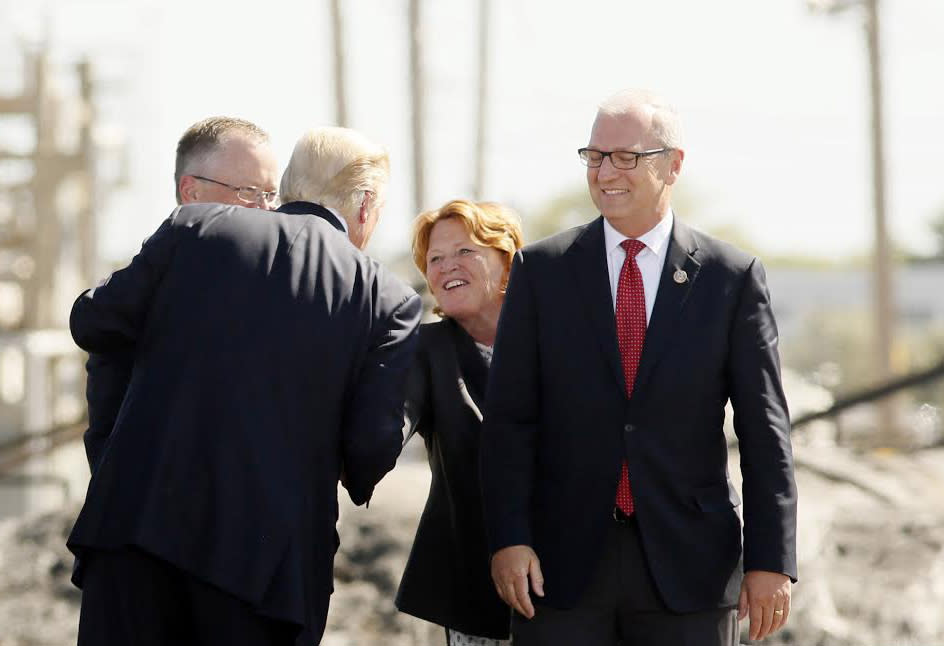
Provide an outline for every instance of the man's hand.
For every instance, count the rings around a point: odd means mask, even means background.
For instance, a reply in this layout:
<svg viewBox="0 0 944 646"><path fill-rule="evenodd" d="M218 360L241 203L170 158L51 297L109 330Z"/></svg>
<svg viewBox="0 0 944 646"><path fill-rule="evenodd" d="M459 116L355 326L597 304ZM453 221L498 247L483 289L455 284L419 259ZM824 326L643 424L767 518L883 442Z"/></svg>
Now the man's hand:
<svg viewBox="0 0 944 646"><path fill-rule="evenodd" d="M790 611L791 581L785 574L754 570L746 573L741 586L738 617L739 621L749 614L750 618L749 639L754 640L762 639L778 630L785 625Z"/></svg>
<svg viewBox="0 0 944 646"><path fill-rule="evenodd" d="M516 545L504 548L495 553L491 560L491 576L497 592L501 599L519 613L529 619L534 617L534 608L529 595L529 576L530 586L538 596L544 597L543 585L544 581L538 557L531 547L524 545Z"/></svg>

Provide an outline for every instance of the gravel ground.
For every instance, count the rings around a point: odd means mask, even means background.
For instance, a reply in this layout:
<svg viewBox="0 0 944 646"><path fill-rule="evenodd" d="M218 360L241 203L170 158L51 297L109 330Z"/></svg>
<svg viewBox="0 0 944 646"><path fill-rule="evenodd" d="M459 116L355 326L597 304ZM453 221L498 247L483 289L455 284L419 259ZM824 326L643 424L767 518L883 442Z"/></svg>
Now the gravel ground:
<svg viewBox="0 0 944 646"><path fill-rule="evenodd" d="M808 446L798 441L796 449L800 495L800 583L794 588L793 609L788 627L764 644L812 646L944 646L944 449L931 449L908 455L889 453L855 453L827 446ZM443 642L442 629L395 612L393 597L428 488L428 470L422 460L402 463L379 487L369 509L342 505L340 528L342 544L336 563L336 585L324 646L440 646ZM76 511L75 507L41 516L8 520L0 524L0 646L63 646L75 642L79 595L68 582L72 561L63 544ZM731 473L736 475L737 454L733 454Z"/></svg>

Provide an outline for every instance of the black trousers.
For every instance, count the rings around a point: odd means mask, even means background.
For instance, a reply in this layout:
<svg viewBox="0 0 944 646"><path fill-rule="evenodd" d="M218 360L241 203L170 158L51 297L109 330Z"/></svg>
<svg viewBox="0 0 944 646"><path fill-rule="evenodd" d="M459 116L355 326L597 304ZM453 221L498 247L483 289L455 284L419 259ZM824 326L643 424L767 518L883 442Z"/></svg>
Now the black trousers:
<svg viewBox="0 0 944 646"><path fill-rule="evenodd" d="M179 569L136 548L127 548L113 551L92 551L83 556L82 598L78 640L78 646L293 646L299 627L256 614L250 605L208 584L195 580Z"/></svg>
<svg viewBox="0 0 944 646"><path fill-rule="evenodd" d="M609 532L597 572L577 606L568 610L559 610L540 605L540 598L532 596L535 601L535 616L530 621L515 612L512 622L513 645L521 646L737 646L739 636L736 608L725 608L689 614L677 614L670 611L661 600L646 563L636 522L631 519L621 524L614 522Z"/></svg>

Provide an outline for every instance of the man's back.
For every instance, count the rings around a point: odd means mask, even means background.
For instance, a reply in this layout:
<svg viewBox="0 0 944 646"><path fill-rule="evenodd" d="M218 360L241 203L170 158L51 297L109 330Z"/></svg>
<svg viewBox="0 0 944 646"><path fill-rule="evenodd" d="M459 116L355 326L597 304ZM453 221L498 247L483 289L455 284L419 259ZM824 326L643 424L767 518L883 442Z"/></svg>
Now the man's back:
<svg viewBox="0 0 944 646"><path fill-rule="evenodd" d="M107 353L133 347L136 358L129 388L69 544L75 550L135 545L254 605L266 614L301 623L330 587L336 513L335 489L342 468L352 499L359 504L368 498L375 482L392 467L400 447L399 387L420 310L419 298L319 218L205 204L179 208L147 243L129 267L75 303L71 324L76 343L89 351Z"/></svg>

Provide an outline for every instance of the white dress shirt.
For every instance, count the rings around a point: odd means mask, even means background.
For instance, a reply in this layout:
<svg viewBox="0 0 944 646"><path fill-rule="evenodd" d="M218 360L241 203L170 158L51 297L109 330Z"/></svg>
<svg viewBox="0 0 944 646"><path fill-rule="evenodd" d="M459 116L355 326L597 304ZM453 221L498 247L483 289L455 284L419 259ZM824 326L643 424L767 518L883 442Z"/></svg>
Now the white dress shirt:
<svg viewBox="0 0 944 646"><path fill-rule="evenodd" d="M348 224L338 211L330 207L324 207L336 217L339 221L344 230L344 232L349 234Z"/></svg>
<svg viewBox="0 0 944 646"><path fill-rule="evenodd" d="M675 214L670 210L657 225L637 239L645 245L644 249L637 254L636 261L641 273L645 294L647 325L651 317L666 256ZM626 257L626 251L619 245L629 237L617 231L605 218L603 225L606 254L614 312L620 273Z"/></svg>

